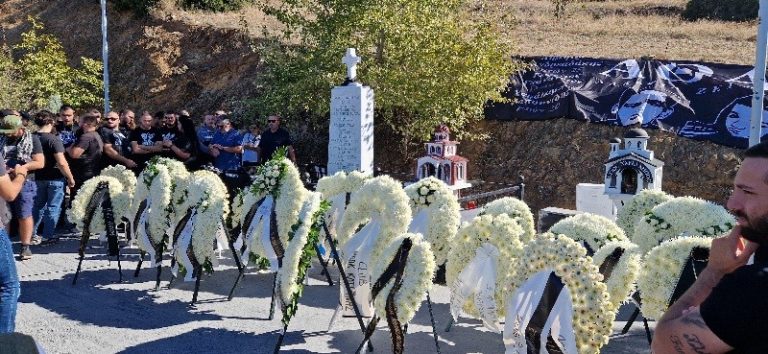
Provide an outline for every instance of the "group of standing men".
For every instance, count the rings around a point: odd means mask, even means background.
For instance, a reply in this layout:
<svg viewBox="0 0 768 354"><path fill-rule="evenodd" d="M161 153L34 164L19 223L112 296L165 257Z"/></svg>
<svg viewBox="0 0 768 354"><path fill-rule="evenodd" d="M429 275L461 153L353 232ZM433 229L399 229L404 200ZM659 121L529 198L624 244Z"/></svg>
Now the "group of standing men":
<svg viewBox="0 0 768 354"><path fill-rule="evenodd" d="M13 110L0 110L0 145L5 163L0 164L0 334L13 332L19 288L19 282L14 261L14 254L7 230L13 219L18 222L16 230L21 241L20 261L32 258L31 245L43 246L58 243L58 234L78 232L62 215L65 209L85 181L99 174L104 167L115 165L123 165L138 175L153 157L160 156L182 161L191 171L211 165L222 174L237 173L256 166L269 158L279 147L287 147L288 158L295 163L296 158L289 133L280 126L281 118L275 114L267 117L268 128L262 132L258 124L251 124L244 133L239 132L223 111L204 115L202 124L197 129L187 111L176 112L168 111L152 114L145 111L137 119L133 111L108 112L104 118L98 110L91 110L77 118L73 107L64 104L57 114L43 110L33 116ZM57 226L62 216L66 225L56 233Z"/></svg>
<svg viewBox="0 0 768 354"><path fill-rule="evenodd" d="M270 115L267 120L269 128L262 132L257 124L253 124L242 134L222 111L204 115L202 124L196 128L188 112L161 111L154 114L145 111L137 118L132 110L110 111L103 119L99 110L90 110L77 119L73 107L64 104L57 114L46 111L39 112L32 117L8 109L0 113L0 139L2 143L6 169L12 172L19 166L26 169L25 182L19 196L10 203L13 219L18 221L17 232L21 240L20 260L26 260L32 257L30 246L55 244L58 240L56 230L59 220L63 218L59 234L77 232L62 214L84 181L99 174L103 168L114 165L123 165L138 175L153 157L159 156L183 161L191 171L211 165L222 173L244 175L244 169L258 165L260 156L270 156L278 147L287 146L290 160L296 161L289 133L280 127L280 116Z"/></svg>

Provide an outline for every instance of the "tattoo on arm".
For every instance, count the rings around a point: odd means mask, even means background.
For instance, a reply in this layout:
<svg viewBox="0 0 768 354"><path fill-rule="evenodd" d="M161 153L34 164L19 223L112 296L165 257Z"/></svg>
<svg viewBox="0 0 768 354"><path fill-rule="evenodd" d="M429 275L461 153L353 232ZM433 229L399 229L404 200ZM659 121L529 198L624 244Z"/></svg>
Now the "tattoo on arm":
<svg viewBox="0 0 768 354"><path fill-rule="evenodd" d="M683 334L688 347L692 349L694 353L699 354L707 354L710 353L706 351L706 345L700 341L700 339L694 334Z"/></svg>
<svg viewBox="0 0 768 354"><path fill-rule="evenodd" d="M685 354L685 351L684 351L682 342L681 342L679 337L675 335L671 335L673 336L670 336L670 340L673 344L674 345L675 353L681 354Z"/></svg>

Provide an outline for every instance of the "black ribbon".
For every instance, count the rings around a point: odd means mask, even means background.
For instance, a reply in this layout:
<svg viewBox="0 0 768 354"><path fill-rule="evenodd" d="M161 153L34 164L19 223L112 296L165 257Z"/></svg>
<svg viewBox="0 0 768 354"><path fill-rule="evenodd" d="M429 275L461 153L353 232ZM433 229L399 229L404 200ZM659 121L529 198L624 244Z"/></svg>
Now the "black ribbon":
<svg viewBox="0 0 768 354"><path fill-rule="evenodd" d="M132 224L133 224L133 229L135 234L138 229L140 218L147 206L147 199L143 199L140 203L136 213L134 216Z"/></svg>
<svg viewBox="0 0 768 354"><path fill-rule="evenodd" d="M395 297L402 285L402 278L406 266L409 253L412 247L412 242L410 238L405 238L396 253L392 261L373 285L372 290L372 298L376 299L380 291L394 278L394 282L392 287L386 298L385 310L388 324L392 336L393 346L393 353L398 354L402 354L404 350L404 338L403 329L397 317L397 309L395 301ZM374 318L369 325L366 331L364 342L369 340L379 319Z"/></svg>
<svg viewBox="0 0 768 354"><path fill-rule="evenodd" d="M103 200L101 204L102 208L102 213L105 225L106 236L108 243L108 255L116 257L119 256L119 244L117 235L116 224L114 216L114 212L110 194L108 192L103 194ZM106 181L101 183L107 183Z"/></svg>
<svg viewBox="0 0 768 354"><path fill-rule="evenodd" d="M346 207L350 204L351 198L351 193L347 192L345 195L345 207Z"/></svg>
<svg viewBox="0 0 768 354"><path fill-rule="evenodd" d="M525 330L525 337L527 345L527 352L530 354L538 354L541 350L541 337L543 329L561 292L564 288L562 280L552 272L551 272L543 291L542 296ZM547 339L546 348L549 353L562 353L562 349L559 347L551 336L551 333L547 333Z"/></svg>
<svg viewBox="0 0 768 354"><path fill-rule="evenodd" d="M697 277L704 269L708 265L709 249L702 247L694 247L691 251L689 256L686 261L681 274L680 278L670 299L669 305L673 304L695 281Z"/></svg>
<svg viewBox="0 0 768 354"><path fill-rule="evenodd" d="M282 266L282 262L285 252L285 251L279 237L276 212L274 206L273 207L270 216L270 232L269 239L270 237L270 242L277 257L278 263L278 267L281 268Z"/></svg>
<svg viewBox="0 0 768 354"><path fill-rule="evenodd" d="M172 245L176 245L178 240L181 235L181 233L186 226L186 225L191 217L193 212L193 208L188 208L188 209L185 214L176 226L172 237Z"/></svg>
<svg viewBox="0 0 768 354"><path fill-rule="evenodd" d="M90 224L97 208L101 203L105 195L108 191L108 183L104 181L97 185L85 209L85 213L83 219L83 228L80 245L78 252L81 257L84 257L85 249L90 236Z"/></svg>
<svg viewBox="0 0 768 354"><path fill-rule="evenodd" d="M603 262L599 267L599 271L603 276L603 281L607 282L609 278L610 278L615 267L624 253L625 251L622 247L617 247Z"/></svg>
<svg viewBox="0 0 768 354"><path fill-rule="evenodd" d="M581 243L587 251L587 256L592 256L595 254L595 250L592 249L587 241L582 241Z"/></svg>

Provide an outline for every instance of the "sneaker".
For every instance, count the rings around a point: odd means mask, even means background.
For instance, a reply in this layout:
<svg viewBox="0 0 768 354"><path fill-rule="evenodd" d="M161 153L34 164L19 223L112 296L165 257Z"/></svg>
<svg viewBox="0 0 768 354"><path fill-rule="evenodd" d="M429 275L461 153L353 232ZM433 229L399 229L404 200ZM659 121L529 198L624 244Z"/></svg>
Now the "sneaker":
<svg viewBox="0 0 768 354"><path fill-rule="evenodd" d="M29 245L22 245L21 251L20 254L20 260L27 260L32 258L32 253Z"/></svg>
<svg viewBox="0 0 768 354"><path fill-rule="evenodd" d="M37 235L34 235L31 240L30 245L40 245L42 242L43 241L41 236Z"/></svg>
<svg viewBox="0 0 768 354"><path fill-rule="evenodd" d="M59 242L59 238L58 237L54 237L49 239L43 240L40 244L40 246L43 247L54 245L58 243Z"/></svg>

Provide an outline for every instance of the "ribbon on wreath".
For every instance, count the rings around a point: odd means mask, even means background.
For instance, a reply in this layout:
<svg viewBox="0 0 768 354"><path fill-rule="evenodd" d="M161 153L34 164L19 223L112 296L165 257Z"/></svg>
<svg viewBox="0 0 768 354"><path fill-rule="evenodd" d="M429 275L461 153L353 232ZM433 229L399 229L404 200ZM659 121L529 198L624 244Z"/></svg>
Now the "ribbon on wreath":
<svg viewBox="0 0 768 354"><path fill-rule="evenodd" d="M404 336L402 326L397 316L397 305L395 302L395 298L402 285L403 274L405 269L410 251L412 247L412 242L410 238L405 238L398 249L393 259L381 275L372 286L372 297L375 301L382 290L392 281L392 286L389 292L385 296L385 313L393 344L393 353L400 354L404 353ZM363 343L369 340L373 333L378 322L378 316L371 321L366 329L365 337Z"/></svg>
<svg viewBox="0 0 768 354"><path fill-rule="evenodd" d="M85 249L91 233L90 230L90 225L95 214L97 208L101 205L104 198L108 193L109 184L105 181L101 181L96 187L87 205L86 206L83 221L83 227L78 254L82 257L84 257Z"/></svg>
<svg viewBox="0 0 768 354"><path fill-rule="evenodd" d="M233 244L233 245L237 251L241 252L241 257L245 249L245 244L250 234L251 229L250 228L257 211L257 210L265 200L265 198L262 198L252 205L248 212L247 212L243 223L240 227L240 231L237 238Z"/></svg>
<svg viewBox="0 0 768 354"><path fill-rule="evenodd" d="M371 262L371 254L375 245L381 229L381 222L375 217L349 239L341 251L341 260L346 266L345 271L354 295L354 300L357 304L362 317L369 317L373 316L373 308L371 304L372 299L371 294L371 276L370 272ZM353 306L351 301L348 297L342 282L340 282L340 306L343 311L343 317L351 317L355 316Z"/></svg>
<svg viewBox="0 0 768 354"><path fill-rule="evenodd" d="M148 217L151 210L151 203L149 197L140 203L138 210L133 223L136 237L138 242L141 246L150 256L150 267L153 268L161 266L161 260L158 261L158 256L157 252L158 248L153 241L150 230L149 231Z"/></svg>
<svg viewBox="0 0 768 354"><path fill-rule="evenodd" d="M285 250L279 237L276 210L272 208L269 218L269 222L262 222L265 227L262 233L261 238L262 245L265 251L265 257L269 260L271 272L277 272L282 266L282 261L285 254Z"/></svg>
<svg viewBox="0 0 768 354"><path fill-rule="evenodd" d="M335 236L337 226L340 225L346 210L346 208L349 203L351 193L343 193L332 196L330 199L331 205L329 212L328 210L329 219L328 225L330 230L332 230L332 236Z"/></svg>
<svg viewBox="0 0 768 354"><path fill-rule="evenodd" d="M617 247L610 255L609 254L599 267L599 273L603 275L603 282L607 282L610 278L615 267L618 263L623 255L625 251L622 247Z"/></svg>
<svg viewBox="0 0 768 354"><path fill-rule="evenodd" d="M245 248L241 255L241 259L245 268L248 264L250 260L251 245L255 242L254 237L258 237L264 249L265 255L262 255L270 261L270 271L274 272L279 268L278 259L282 260L282 252L279 258L270 240L273 233L279 243L279 238L277 234L276 217L273 223L274 207L274 199L272 195L268 195L256 202L247 215L242 230L244 230L235 244L235 249L241 249L244 243ZM267 241L265 245L265 238Z"/></svg>
<svg viewBox="0 0 768 354"><path fill-rule="evenodd" d="M577 354L576 342L573 325L573 312L572 299L568 290L562 282L550 268L532 275L523 285L519 287L507 301L505 326L503 334L503 338L506 349L505 354L546 354L550 353L569 354Z"/></svg>
<svg viewBox="0 0 768 354"><path fill-rule="evenodd" d="M704 270L708 263L709 253L709 249L702 247L694 247L691 251L689 256L681 272L680 278L673 292L669 302L669 306L676 301L687 289L691 287L700 273Z"/></svg>
<svg viewBox="0 0 768 354"><path fill-rule="evenodd" d="M116 224L113 206L110 193L109 195L108 190L103 194L102 207L102 212L105 228L105 233L108 244L108 255L114 257L119 256L119 245L117 233Z"/></svg>
<svg viewBox="0 0 768 354"><path fill-rule="evenodd" d="M495 298L497 270L496 266L500 254L498 249L493 245L489 243L483 243L476 251L476 255L458 276L451 286L450 312L454 320L458 320L459 315L467 298L474 294L474 304L485 327L499 333L497 309Z"/></svg>
<svg viewBox="0 0 768 354"><path fill-rule="evenodd" d="M419 233L426 237L431 220L429 210L425 208L423 208L413 217L411 223L409 224L408 231L410 233Z"/></svg>
<svg viewBox="0 0 768 354"><path fill-rule="evenodd" d="M173 234L173 242L175 246L173 252L173 257L177 258L178 262L175 262L171 271L175 278L178 275L179 265L183 266L186 271L184 281L193 281L194 279L193 275L194 265L192 261L187 254L187 249L190 248L192 234L194 229L194 222L196 218L196 208L189 208L183 217L175 227Z"/></svg>

